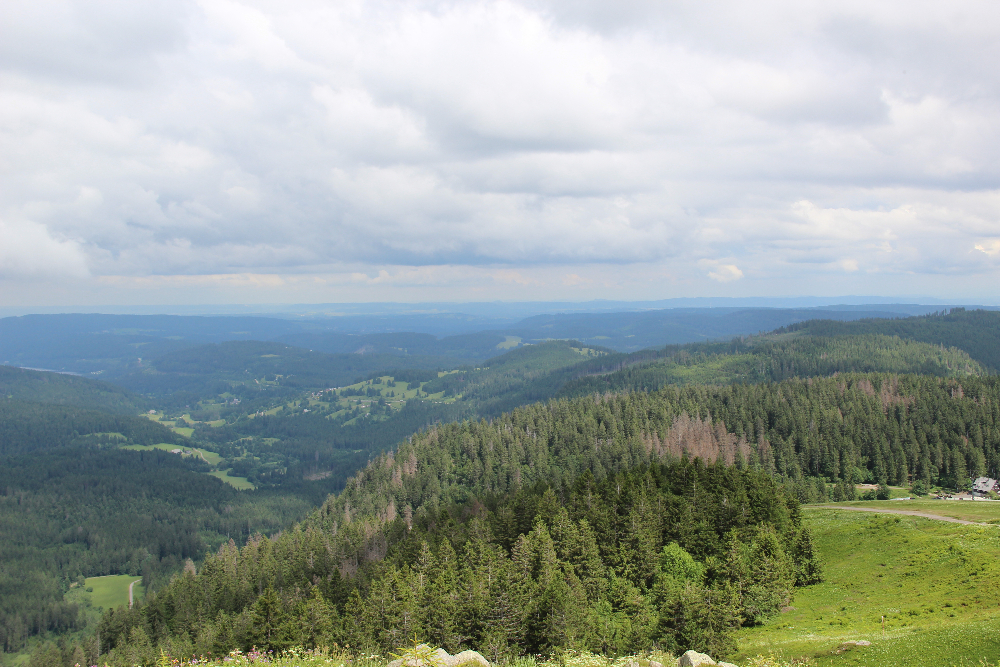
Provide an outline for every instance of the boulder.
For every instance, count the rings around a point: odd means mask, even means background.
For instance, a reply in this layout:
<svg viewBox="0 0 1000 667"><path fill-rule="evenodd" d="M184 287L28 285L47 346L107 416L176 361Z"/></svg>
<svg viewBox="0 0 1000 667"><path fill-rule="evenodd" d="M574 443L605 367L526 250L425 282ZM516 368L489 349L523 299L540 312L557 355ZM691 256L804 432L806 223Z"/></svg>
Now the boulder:
<svg viewBox="0 0 1000 667"><path fill-rule="evenodd" d="M678 667L698 667L702 665L715 665L717 664L711 657L706 654L700 653L693 650L687 650L681 657L678 662Z"/></svg>
<svg viewBox="0 0 1000 667"><path fill-rule="evenodd" d="M483 667L491 667L489 662L486 658L476 651L470 650L465 650L454 656L450 657L451 662L448 667L457 667L460 665L474 664Z"/></svg>
<svg viewBox="0 0 1000 667"><path fill-rule="evenodd" d="M478 667L491 667L489 662L478 652L469 650L463 651L453 657L445 649L437 648L427 661L414 657L396 659L389 663L387 667L459 667L459 665L474 665ZM427 652L431 649L424 643L414 648Z"/></svg>
<svg viewBox="0 0 1000 667"><path fill-rule="evenodd" d="M657 661L650 660L649 663L648 667L663 667L662 663L661 663Z"/></svg>

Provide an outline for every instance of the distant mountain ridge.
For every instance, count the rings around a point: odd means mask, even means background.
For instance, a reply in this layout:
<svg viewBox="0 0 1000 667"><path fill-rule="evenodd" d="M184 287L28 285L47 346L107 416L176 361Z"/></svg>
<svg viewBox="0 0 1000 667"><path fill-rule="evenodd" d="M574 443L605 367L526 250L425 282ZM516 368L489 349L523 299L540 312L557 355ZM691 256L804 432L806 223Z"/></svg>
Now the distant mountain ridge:
<svg viewBox="0 0 1000 667"><path fill-rule="evenodd" d="M144 361L194 346L240 340L274 341L323 352L445 357L479 362L494 356L507 347L555 338L572 339L625 352L664 345L706 341L764 332L817 317L838 320L866 318L896 318L928 310L928 306L888 305L799 308L757 308L735 307L642 309L619 312L563 313L531 316L520 320L510 319L510 310L498 305L495 318L447 312L302 317L137 315L71 314L31 315L0 318L0 364L76 372L94 377L136 370Z"/></svg>

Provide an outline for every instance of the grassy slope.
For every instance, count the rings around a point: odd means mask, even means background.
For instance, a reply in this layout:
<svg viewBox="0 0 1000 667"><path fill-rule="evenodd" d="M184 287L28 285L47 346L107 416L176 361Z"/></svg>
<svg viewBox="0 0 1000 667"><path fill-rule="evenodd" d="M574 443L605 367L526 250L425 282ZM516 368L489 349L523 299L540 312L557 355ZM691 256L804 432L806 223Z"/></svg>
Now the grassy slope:
<svg viewBox="0 0 1000 667"><path fill-rule="evenodd" d="M214 471L207 474L217 477L231 486L239 490L252 490L256 489L256 486L244 477L231 476L229 470L225 471Z"/></svg>
<svg viewBox="0 0 1000 667"><path fill-rule="evenodd" d="M133 589L134 599L141 599L144 594L144 589L141 585L141 577L126 575L112 575L108 576L86 578L86 588L94 588L91 594L91 602L93 606L108 610L128 603L128 588L132 581L140 581Z"/></svg>
<svg viewBox="0 0 1000 667"><path fill-rule="evenodd" d="M846 506L867 507L871 508L925 512L931 514L982 523L1000 524L1000 502L941 500L926 498L909 500L900 500L889 503L884 501L856 502L842 503Z"/></svg>
<svg viewBox="0 0 1000 667"><path fill-rule="evenodd" d="M788 658L809 657L818 665L952 665L963 661L974 664L984 658L993 662L1000 653L1000 635L995 630L1000 617L1000 590L995 583L1000 575L1000 528L963 525L907 516L853 512L807 506L802 509L825 564L826 582L797 591L792 608L764 627L745 629L739 634L741 653L732 661L741 663L749 656L772 653ZM1000 519L1000 503L954 503L946 504L978 520ZM891 508L927 510L919 505L934 503L926 500L913 505L902 501L882 504ZM837 654L845 641L871 640L872 646L853 648ZM881 629L881 616L887 617L884 638ZM935 507L945 506L946 501L936 501Z"/></svg>
<svg viewBox="0 0 1000 667"><path fill-rule="evenodd" d="M852 322L840 322L828 320L812 320L789 326L787 330L822 335L840 336L866 334L896 335L902 338L947 347L955 347L966 351L973 359L995 371L1000 371L1000 311L954 309L948 314L931 315L896 319L869 319Z"/></svg>

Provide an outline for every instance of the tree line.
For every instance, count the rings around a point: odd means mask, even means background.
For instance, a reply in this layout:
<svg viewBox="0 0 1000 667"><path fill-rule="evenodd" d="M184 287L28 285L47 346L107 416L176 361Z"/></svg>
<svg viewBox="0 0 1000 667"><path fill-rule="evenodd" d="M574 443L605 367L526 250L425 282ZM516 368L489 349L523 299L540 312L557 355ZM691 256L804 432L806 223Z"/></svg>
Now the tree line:
<svg viewBox="0 0 1000 667"><path fill-rule="evenodd" d="M461 503L344 524L331 532L319 516L272 539L256 536L241 550L231 542L206 559L199 572L187 571L135 610L120 609L104 616L99 630L111 665L147 664L160 653L222 655L235 648L344 645L385 654L418 637L454 652L472 646L492 658L573 648L620 654L660 647L675 651L694 648L720 655L733 650L733 631L742 625L763 623L791 600L794 586L817 582L821 576L808 532L801 525L796 498L761 470L683 459L619 470L598 480L590 471L558 487L543 482L501 495L471 496Z"/></svg>

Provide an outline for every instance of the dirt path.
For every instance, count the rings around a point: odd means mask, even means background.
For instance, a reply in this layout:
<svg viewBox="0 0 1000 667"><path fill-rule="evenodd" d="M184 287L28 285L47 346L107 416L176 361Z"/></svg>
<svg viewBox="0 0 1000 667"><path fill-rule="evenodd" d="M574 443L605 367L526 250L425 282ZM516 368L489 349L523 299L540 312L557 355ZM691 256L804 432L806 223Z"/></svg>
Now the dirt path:
<svg viewBox="0 0 1000 667"><path fill-rule="evenodd" d="M130 583L128 590L128 605L130 609L133 607L133 588L135 584L140 582L142 579L138 579Z"/></svg>
<svg viewBox="0 0 1000 667"><path fill-rule="evenodd" d="M904 510L873 508L841 506L842 505L815 505L814 507L843 510L896 514L913 516L967 525L992 526L995 524L990 524L971 521L913 510Z"/></svg>

